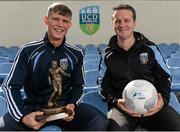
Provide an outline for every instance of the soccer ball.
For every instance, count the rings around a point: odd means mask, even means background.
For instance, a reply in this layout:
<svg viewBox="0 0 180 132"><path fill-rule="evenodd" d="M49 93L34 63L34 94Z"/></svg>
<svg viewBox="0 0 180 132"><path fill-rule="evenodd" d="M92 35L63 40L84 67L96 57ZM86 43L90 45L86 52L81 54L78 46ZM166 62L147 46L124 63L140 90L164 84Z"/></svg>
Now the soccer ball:
<svg viewBox="0 0 180 132"><path fill-rule="evenodd" d="M138 114L143 114L147 112L147 111L155 106L157 102L158 97L157 96L157 92L155 87L149 82L145 80L137 79L138 80L134 80L128 83L124 89L122 94L122 98L125 99L125 103L126 107L134 111L140 113Z"/></svg>

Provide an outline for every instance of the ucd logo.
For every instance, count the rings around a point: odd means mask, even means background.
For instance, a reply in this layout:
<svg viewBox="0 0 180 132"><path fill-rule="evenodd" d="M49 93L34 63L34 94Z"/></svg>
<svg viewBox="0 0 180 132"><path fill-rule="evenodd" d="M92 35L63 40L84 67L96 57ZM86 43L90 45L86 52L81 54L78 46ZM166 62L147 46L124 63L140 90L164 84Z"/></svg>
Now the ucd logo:
<svg viewBox="0 0 180 132"><path fill-rule="evenodd" d="M94 35L92 34L96 33L99 28L100 24L99 10L99 6L90 6L80 9L79 15L80 27L83 32L89 35Z"/></svg>

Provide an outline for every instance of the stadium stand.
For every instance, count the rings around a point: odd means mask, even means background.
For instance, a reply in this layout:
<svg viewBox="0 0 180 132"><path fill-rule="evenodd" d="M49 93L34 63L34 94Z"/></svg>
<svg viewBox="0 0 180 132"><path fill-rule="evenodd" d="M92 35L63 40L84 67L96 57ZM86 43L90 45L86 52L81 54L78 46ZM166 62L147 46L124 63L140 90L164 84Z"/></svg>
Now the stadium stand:
<svg viewBox="0 0 180 132"><path fill-rule="evenodd" d="M97 90L93 90L95 91L92 91L85 93L82 97L80 101L81 102L93 105L94 106L104 113L105 115L107 112L107 106L106 102L103 102L99 94L99 91Z"/></svg>
<svg viewBox="0 0 180 132"><path fill-rule="evenodd" d="M84 48L82 44L75 44L75 46L76 46L82 50L84 51Z"/></svg>
<svg viewBox="0 0 180 132"><path fill-rule="evenodd" d="M9 58L8 57L0 56L0 64L3 63L9 62Z"/></svg>
<svg viewBox="0 0 180 132"><path fill-rule="evenodd" d="M174 58L168 58L166 61L166 65L167 63L168 68L179 68L180 66L180 58L172 57Z"/></svg>
<svg viewBox="0 0 180 132"><path fill-rule="evenodd" d="M99 53L108 46L106 45L108 44L100 44L97 46L97 51L98 49Z"/></svg>
<svg viewBox="0 0 180 132"><path fill-rule="evenodd" d="M98 90L99 87L97 83L98 74L98 70L97 69L95 70L85 71L85 80L84 91L85 93L90 91L97 90Z"/></svg>
<svg viewBox="0 0 180 132"><path fill-rule="evenodd" d="M100 44L96 46L95 44L89 44L85 46L81 44L75 44L75 46L76 46L83 50L84 54L84 58L83 62L85 73L84 75L85 79L84 92L80 101L81 102L87 103L92 105L96 107L104 113L106 114L107 112L107 106L105 102L103 102L100 96L98 91L100 86L97 83L99 65L101 57L100 54L103 49L108 45L104 44ZM172 43L170 44L162 43L158 45L158 46L163 56L166 61L166 64L171 73L172 79L172 90L169 105L171 105L174 109L180 113L180 95L176 93L180 93L180 58L179 60L180 54L180 47L178 43ZM7 48L2 46L0 48L0 64L0 75L0 79L1 83L6 75L7 75L9 71L13 61L16 54L19 49L19 47L13 46L15 47L11 47ZM1 88L0 89L0 104L2 108L0 111L0 117L6 113L7 112L6 101L3 96L3 92ZM62 131L59 127L51 125L41 129L40 131ZM23 98L25 98L25 94L23 90L21 92ZM4 58L4 61L1 62L1 58ZM2 75L4 74L5 76Z"/></svg>
<svg viewBox="0 0 180 132"><path fill-rule="evenodd" d="M171 53L171 58L180 58L180 52L176 52L172 54Z"/></svg>
<svg viewBox="0 0 180 132"><path fill-rule="evenodd" d="M0 63L0 85L2 83L5 78L8 74L11 68L12 64L13 63L7 62L5 63Z"/></svg>
<svg viewBox="0 0 180 132"><path fill-rule="evenodd" d="M176 68L169 68L171 72L172 82L172 91L180 92L180 67Z"/></svg>

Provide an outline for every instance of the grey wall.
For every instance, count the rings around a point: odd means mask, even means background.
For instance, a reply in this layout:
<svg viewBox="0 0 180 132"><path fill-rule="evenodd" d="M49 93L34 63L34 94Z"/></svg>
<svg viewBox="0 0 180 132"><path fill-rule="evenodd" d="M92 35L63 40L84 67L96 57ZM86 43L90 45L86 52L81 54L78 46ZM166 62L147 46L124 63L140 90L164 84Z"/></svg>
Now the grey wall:
<svg viewBox="0 0 180 132"><path fill-rule="evenodd" d="M96 44L103 43L107 43L110 36L114 34L111 24L111 19L112 7L113 7L121 3L131 4L136 9L137 15L137 26L136 30L141 32L154 42L158 43L165 42L165 43L180 42L180 1L145 1L131 0L127 1L117 0L93 0L88 1L82 0L80 1L70 0L68 1L62 1L70 6L73 11L73 24L67 36L68 42L74 44L78 43L87 44L92 43ZM46 31L46 27L43 21L43 17L46 13L47 7L53 2L47 1L0 1L0 45L4 45L8 46L15 45L21 45L24 43L39 39L43 36ZM89 36L82 32L79 25L79 10L84 7L98 5L100 6L100 27L98 31L93 35Z"/></svg>

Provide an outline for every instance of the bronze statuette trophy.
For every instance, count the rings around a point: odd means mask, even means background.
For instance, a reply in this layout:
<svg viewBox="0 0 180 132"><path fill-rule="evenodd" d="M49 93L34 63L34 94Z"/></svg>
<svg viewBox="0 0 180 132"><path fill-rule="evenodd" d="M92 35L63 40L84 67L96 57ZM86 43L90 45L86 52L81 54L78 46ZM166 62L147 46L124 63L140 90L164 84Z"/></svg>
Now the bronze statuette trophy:
<svg viewBox="0 0 180 132"><path fill-rule="evenodd" d="M51 121L64 118L69 116L71 114L70 111L66 111L68 110L64 107L66 106L59 106L57 103L58 98L61 96L62 90L62 83L61 85L62 79L62 75L70 77L70 75L65 72L65 70L67 67L66 63L61 63L61 65L59 68L57 61L52 61L51 68L49 69L48 80L49 81L49 85L52 85L53 89L54 89L49 99L47 108L42 109L42 110L44 113L44 115L42 116L37 116L36 119L38 121L40 121L46 118L47 121Z"/></svg>

